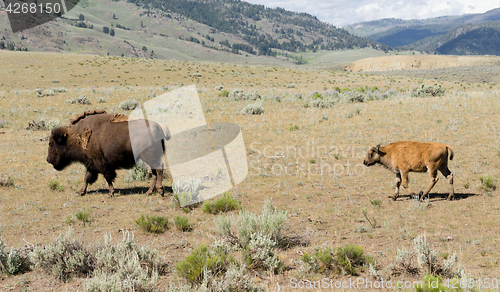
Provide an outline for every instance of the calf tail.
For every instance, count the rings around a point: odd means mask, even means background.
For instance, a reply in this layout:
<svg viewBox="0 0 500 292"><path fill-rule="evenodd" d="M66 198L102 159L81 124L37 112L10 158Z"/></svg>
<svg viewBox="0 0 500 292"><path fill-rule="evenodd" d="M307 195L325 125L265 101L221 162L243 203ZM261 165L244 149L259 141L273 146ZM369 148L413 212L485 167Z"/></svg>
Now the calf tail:
<svg viewBox="0 0 500 292"><path fill-rule="evenodd" d="M448 151L449 149L450 154L449 159L452 160L453 160L454 154L453 149L449 146L447 146Z"/></svg>

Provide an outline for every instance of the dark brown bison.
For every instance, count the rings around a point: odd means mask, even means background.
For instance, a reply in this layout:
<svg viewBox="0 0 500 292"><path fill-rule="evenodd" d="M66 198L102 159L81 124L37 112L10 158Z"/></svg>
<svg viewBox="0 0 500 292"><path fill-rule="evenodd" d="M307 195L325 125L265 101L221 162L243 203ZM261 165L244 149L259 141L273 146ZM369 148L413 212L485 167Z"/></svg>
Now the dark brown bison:
<svg viewBox="0 0 500 292"><path fill-rule="evenodd" d="M129 121L127 116L109 114L102 110L86 111L70 121L70 126L53 129L49 138L49 144L47 160L57 170L62 170L73 162L82 162L86 168L85 182L78 195L85 195L88 185L96 181L99 173L103 174L109 186L109 197L113 197L114 189L112 184L116 176L116 169L130 169L135 165L137 160L141 159L151 167L153 176L150 187L145 195L149 195L153 192L155 185L158 192L163 196L162 180L163 166L162 159L165 148L165 141L170 138L157 123L142 119Z"/></svg>
<svg viewBox="0 0 500 292"><path fill-rule="evenodd" d="M430 181L429 185L423 194L421 200L425 198L438 180L437 173L438 170L447 178L450 185L450 192L447 199L451 201L454 197L453 176L452 172L448 168L448 149L450 152L449 160L453 160L453 151L451 147L447 145L438 143L427 143L408 141L399 141L387 145L383 147L379 145L371 148L363 162L367 167L378 163L386 167L396 174L395 194L392 200L396 200L399 194L399 188L401 183L410 195L415 195L408 186L408 172L425 172L429 169Z"/></svg>

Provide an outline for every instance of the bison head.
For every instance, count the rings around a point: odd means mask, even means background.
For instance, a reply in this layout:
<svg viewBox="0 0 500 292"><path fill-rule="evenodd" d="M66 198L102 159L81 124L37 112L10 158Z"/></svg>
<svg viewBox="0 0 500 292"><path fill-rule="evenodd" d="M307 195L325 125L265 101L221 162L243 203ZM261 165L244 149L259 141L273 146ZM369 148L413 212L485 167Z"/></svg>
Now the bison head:
<svg viewBox="0 0 500 292"><path fill-rule="evenodd" d="M368 156L364 159L363 164L367 166L370 166L376 163L380 162L380 157L383 153L380 150L380 144L375 147L371 147L368 152L367 155Z"/></svg>
<svg viewBox="0 0 500 292"><path fill-rule="evenodd" d="M49 138L49 146L48 151L47 162L53 165L56 170L61 170L68 166L71 162L71 159L68 159L67 155L68 151L67 146L67 142L68 136L67 127L58 127L60 128L53 129Z"/></svg>

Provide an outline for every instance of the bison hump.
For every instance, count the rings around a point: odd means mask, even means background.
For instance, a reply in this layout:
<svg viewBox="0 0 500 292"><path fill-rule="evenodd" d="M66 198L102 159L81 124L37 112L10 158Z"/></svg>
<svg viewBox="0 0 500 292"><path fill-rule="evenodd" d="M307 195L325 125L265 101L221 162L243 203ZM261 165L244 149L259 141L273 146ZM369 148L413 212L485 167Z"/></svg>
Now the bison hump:
<svg viewBox="0 0 500 292"><path fill-rule="evenodd" d="M129 117L122 114L115 114L111 120L110 122L113 123L128 122Z"/></svg>
<svg viewBox="0 0 500 292"><path fill-rule="evenodd" d="M93 115L102 114L107 112L105 110L101 110L97 109L98 110L92 110L86 111L80 114L76 117L72 119L70 119L70 124L75 124L79 121L83 119L88 116Z"/></svg>

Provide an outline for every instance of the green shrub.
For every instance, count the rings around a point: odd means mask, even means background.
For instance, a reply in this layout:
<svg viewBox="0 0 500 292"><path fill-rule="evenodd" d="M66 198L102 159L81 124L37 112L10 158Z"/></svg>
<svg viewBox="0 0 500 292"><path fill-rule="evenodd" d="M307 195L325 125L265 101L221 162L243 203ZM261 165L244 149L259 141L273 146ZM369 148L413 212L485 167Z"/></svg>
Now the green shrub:
<svg viewBox="0 0 500 292"><path fill-rule="evenodd" d="M176 271L179 276L187 279L191 283L201 283L203 276L204 270L211 271L214 275L218 275L224 271L225 265L228 258L228 254L224 252L219 252L219 253L211 251L207 245L201 245L193 250L186 258L178 263L175 267Z"/></svg>
<svg viewBox="0 0 500 292"><path fill-rule="evenodd" d="M90 222L91 220L91 213L89 210L81 209L75 215L75 216L77 219L78 220L85 224Z"/></svg>
<svg viewBox="0 0 500 292"><path fill-rule="evenodd" d="M90 105L91 103L87 96L84 94L81 96L77 97L73 99L68 100L65 102L71 104L75 104Z"/></svg>
<svg viewBox="0 0 500 292"><path fill-rule="evenodd" d="M59 235L56 240L47 246L43 247L36 247L33 252L32 260L35 268L40 269L49 274L55 275L57 279L65 281L74 276L88 276L93 271L95 262L95 257L87 247L80 241L73 238L73 234L71 229L64 235Z"/></svg>
<svg viewBox="0 0 500 292"><path fill-rule="evenodd" d="M174 224L178 230L183 231L181 232L187 231L191 231L192 229L192 227L190 223L189 224L189 219L185 216L176 216L174 219Z"/></svg>
<svg viewBox="0 0 500 292"><path fill-rule="evenodd" d="M46 123L46 130L49 131L53 130L54 129L62 126L61 122L57 119L53 119L55 120L52 120Z"/></svg>
<svg viewBox="0 0 500 292"><path fill-rule="evenodd" d="M0 273L5 273L11 275L13 275L26 272L30 270L31 262L31 258L29 253L30 249L16 249L12 248L8 249L4 246L3 240L0 234Z"/></svg>
<svg viewBox="0 0 500 292"><path fill-rule="evenodd" d="M14 186L14 180L9 177L0 177L0 186L9 187Z"/></svg>
<svg viewBox="0 0 500 292"><path fill-rule="evenodd" d="M241 114L248 115L259 115L264 113L264 109L261 103L254 103L253 104L249 104L243 108L240 112Z"/></svg>
<svg viewBox="0 0 500 292"><path fill-rule="evenodd" d="M376 200L370 200L370 203L375 207L380 207L382 203L382 201L378 199Z"/></svg>
<svg viewBox="0 0 500 292"><path fill-rule="evenodd" d="M449 280L443 280L441 276L436 276L429 274L425 274L421 282L423 287L416 287L416 292L441 292L464 291L460 286L460 279L454 278ZM472 291L466 288L465 292L466 291ZM466 285L468 283L463 283ZM476 290L471 290L474 291Z"/></svg>
<svg viewBox="0 0 500 292"><path fill-rule="evenodd" d="M67 91L66 88L62 87L55 87L57 88L53 88L52 91L56 93L63 93Z"/></svg>
<svg viewBox="0 0 500 292"><path fill-rule="evenodd" d="M166 230L169 229L169 224L168 219L167 217L159 216L147 216L141 215L141 217L135 221L137 225L138 225L144 230L147 232L154 233L162 233Z"/></svg>
<svg viewBox="0 0 500 292"><path fill-rule="evenodd" d="M211 214L217 214L220 212L227 212L241 209L241 204L234 198L228 193L224 193L223 196L222 196L217 199L212 203L209 201L205 201L202 208L203 212Z"/></svg>
<svg viewBox="0 0 500 292"><path fill-rule="evenodd" d="M335 101L328 99L318 99L310 101L310 106L318 108L333 108L335 105Z"/></svg>
<svg viewBox="0 0 500 292"><path fill-rule="evenodd" d="M311 99L315 100L318 99L323 99L323 97L320 93L316 92L312 94Z"/></svg>
<svg viewBox="0 0 500 292"><path fill-rule="evenodd" d="M199 192L204 188L203 184L203 180L197 180L193 178L192 179L186 180L181 179L174 181L172 185L174 196L174 200L177 205L181 207L194 204L199 202L200 200L198 197Z"/></svg>
<svg viewBox="0 0 500 292"><path fill-rule="evenodd" d="M140 103L138 101L132 100L128 100L121 103L120 102L119 108L123 110L133 110L140 106Z"/></svg>
<svg viewBox="0 0 500 292"><path fill-rule="evenodd" d="M245 210L241 210L236 218L237 224L233 224L232 216L218 216L215 220L217 231L226 239L236 244L242 248L248 247L252 234L259 233L264 236L269 235L272 241L276 242L276 247L281 248L286 248L298 245L307 245L311 242L305 236L293 235L294 236L285 235L285 230L289 227L286 223L287 219L287 211L278 211L273 205L272 200L268 199L265 204L261 215L249 212ZM237 234L234 230L237 229Z"/></svg>
<svg viewBox="0 0 500 292"><path fill-rule="evenodd" d="M219 96L220 97L228 97L230 93L229 91L224 89L225 90L220 90L222 91L218 94Z"/></svg>
<svg viewBox="0 0 500 292"><path fill-rule="evenodd" d="M90 277L84 285L84 291L158 291L158 275L166 272L167 265L165 260L159 256L157 251L146 246L136 247L133 238L127 230L123 234L123 238L117 245L112 245L110 236L105 235L105 240L92 247L88 247L78 240L73 238L73 234L70 228L65 235L61 235L52 243L44 247L36 247L32 254L33 267L53 275L64 281L76 276Z"/></svg>
<svg viewBox="0 0 500 292"><path fill-rule="evenodd" d="M146 246L139 247L135 245L134 238L129 232L125 231L123 234L122 240L115 245L111 245L111 236L106 236L104 241L97 244L92 250L95 256L94 269L89 280L85 284L84 291L88 292L95 291L158 291L158 275L165 274L167 266L165 259L159 256L157 251Z"/></svg>
<svg viewBox="0 0 500 292"><path fill-rule="evenodd" d="M224 273L219 277L214 277L210 271L204 272L203 279L201 285L201 290L208 291L221 291L244 292L260 292L265 290L255 285L252 279L252 274L249 274L245 265L236 263L230 263L225 273ZM189 289L184 291L193 291ZM173 291L166 291L169 292L175 292Z"/></svg>
<svg viewBox="0 0 500 292"><path fill-rule="evenodd" d="M291 125L289 128L290 131L298 130L299 128L299 126L295 124L296 125Z"/></svg>
<svg viewBox="0 0 500 292"><path fill-rule="evenodd" d="M431 85L427 86L423 83L419 85L421 86L415 87L417 88L412 89L412 92L413 96L419 97L423 97L434 96L432 97L439 96L443 96L445 92L445 89L441 87L441 84L436 84L433 86Z"/></svg>
<svg viewBox="0 0 500 292"><path fill-rule="evenodd" d="M335 252L330 248L318 248L313 255L305 253L300 259L304 263L306 271L323 274L340 273L351 275L359 275L360 270L370 264L374 265L375 261L373 258L364 254L364 249L358 245L347 244L337 248Z"/></svg>
<svg viewBox="0 0 500 292"><path fill-rule="evenodd" d="M364 249L360 246L355 245L351 244L347 244L337 249L337 259L340 269L344 272L350 275L354 276L359 275L359 268L370 263L372 263L375 261L373 259L365 255L364 254Z"/></svg>
<svg viewBox="0 0 500 292"><path fill-rule="evenodd" d="M0 120L0 128L5 128L9 126L10 124L11 126L11 122L6 120L2 120L4 119Z"/></svg>
<svg viewBox="0 0 500 292"><path fill-rule="evenodd" d="M489 176L485 177L480 177L480 184L481 182L480 189L481 189L488 192L496 190L496 181L493 177Z"/></svg>
<svg viewBox="0 0 500 292"><path fill-rule="evenodd" d="M72 225L76 222L75 217L76 219L76 215L74 214L70 215L68 215L64 222L64 223L68 225Z"/></svg>
<svg viewBox="0 0 500 292"><path fill-rule="evenodd" d="M313 254L305 253L302 255L301 260L305 266L305 270L309 272L319 273L328 275L332 273L336 270L334 254L331 248L318 248Z"/></svg>
<svg viewBox="0 0 500 292"><path fill-rule="evenodd" d="M129 179L133 181L144 181L151 177L151 175L148 171L148 170L147 166L145 162L141 160L139 160L134 166L133 168L129 169Z"/></svg>
<svg viewBox="0 0 500 292"><path fill-rule="evenodd" d="M274 273L279 272L284 266L280 259L274 254L273 250L276 246L276 242L272 240L270 235L268 234L265 235L259 232L257 233L252 233L247 247L244 248L242 252L244 260L248 267L255 270L263 270L270 271Z"/></svg>
<svg viewBox="0 0 500 292"><path fill-rule="evenodd" d="M50 190L54 191L58 190L56 191L63 191L63 187L60 185L59 181L55 180L51 180L48 184Z"/></svg>
<svg viewBox="0 0 500 292"><path fill-rule="evenodd" d="M307 263L316 269L316 272L323 273L328 272L326 273L333 271L334 267L334 259L332 251L332 249L328 248L321 249L320 247L312 256L309 255L310 258L304 257L303 260L306 264Z"/></svg>
<svg viewBox="0 0 500 292"><path fill-rule="evenodd" d="M26 130L37 131L45 131L48 129L44 120L38 119L40 120L33 120L30 122L28 122L28 127L26 127Z"/></svg>
<svg viewBox="0 0 500 292"><path fill-rule="evenodd" d="M270 199L265 202L262 214L258 215L248 212L245 210L241 211L239 215L239 220L237 227L240 241L242 246L248 246L251 239L251 235L254 233L260 233L263 235L269 235L272 240L276 242L277 246L282 246L286 244L285 239L285 234L287 215L287 211L278 211L274 206Z"/></svg>
<svg viewBox="0 0 500 292"><path fill-rule="evenodd" d="M234 100L240 100L245 99L245 95L243 91L244 90L239 89L235 89L228 94L228 97Z"/></svg>

